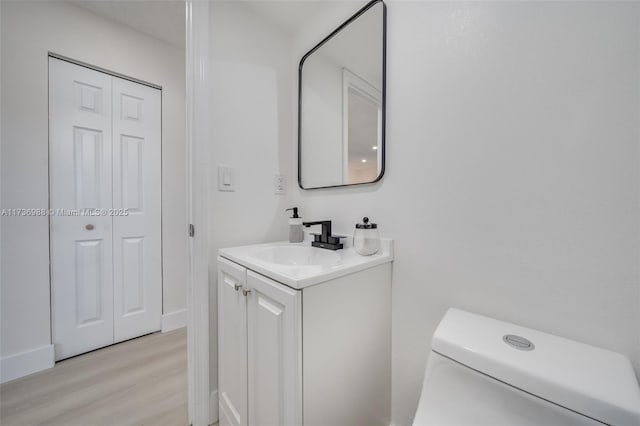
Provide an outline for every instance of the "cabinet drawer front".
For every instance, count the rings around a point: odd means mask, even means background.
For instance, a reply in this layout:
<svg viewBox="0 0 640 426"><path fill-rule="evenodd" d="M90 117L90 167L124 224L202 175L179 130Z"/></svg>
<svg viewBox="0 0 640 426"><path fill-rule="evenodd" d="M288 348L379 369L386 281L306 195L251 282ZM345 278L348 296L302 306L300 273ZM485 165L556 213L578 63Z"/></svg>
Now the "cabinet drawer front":
<svg viewBox="0 0 640 426"><path fill-rule="evenodd" d="M301 372L301 293L260 275L247 271L247 286L251 290L247 298L248 344L248 384L249 390L248 411L249 425L300 425L302 421Z"/></svg>
<svg viewBox="0 0 640 426"><path fill-rule="evenodd" d="M219 392L220 426L248 426L247 411L247 323L246 298L241 291L246 285L246 269L219 257L218 262L218 339L219 378Z"/></svg>

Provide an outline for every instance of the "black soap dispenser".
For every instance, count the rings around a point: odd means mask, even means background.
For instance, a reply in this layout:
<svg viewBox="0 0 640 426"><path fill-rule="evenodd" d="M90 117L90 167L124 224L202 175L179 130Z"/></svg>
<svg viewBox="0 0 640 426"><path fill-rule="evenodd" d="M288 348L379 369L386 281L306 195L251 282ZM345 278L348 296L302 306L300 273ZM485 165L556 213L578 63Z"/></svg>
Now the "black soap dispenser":
<svg viewBox="0 0 640 426"><path fill-rule="evenodd" d="M302 218L298 214L298 207L294 207L284 210L287 211L293 211L293 215L289 219L289 243L298 243L303 242L304 238L303 224Z"/></svg>

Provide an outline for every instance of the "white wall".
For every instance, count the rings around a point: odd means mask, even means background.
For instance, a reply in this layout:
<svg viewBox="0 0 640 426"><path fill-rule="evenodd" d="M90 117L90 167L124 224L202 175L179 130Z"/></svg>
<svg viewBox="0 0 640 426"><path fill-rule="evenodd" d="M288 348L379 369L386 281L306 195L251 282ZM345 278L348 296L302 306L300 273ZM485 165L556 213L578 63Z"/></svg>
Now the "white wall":
<svg viewBox="0 0 640 426"><path fill-rule="evenodd" d="M393 420L395 425L410 425L417 404L431 336L446 308L454 306L620 352L630 357L640 374L640 124L640 5L631 3L493 2L389 2L388 6L388 73L387 172L380 184L342 189L303 191L295 189L294 202L306 217L334 220L336 233L350 233L355 223L365 214L378 224L383 235L396 239L393 290ZM319 21L295 38L291 69L295 69L301 56L346 17L346 5L331 20Z"/></svg>
<svg viewBox="0 0 640 426"><path fill-rule="evenodd" d="M285 208L291 207L288 202L295 181L291 161L291 128L293 121L291 98L290 44L288 38L277 29L254 14L249 7L241 2L213 2L210 9L211 83L211 118L209 131L211 136L209 185L210 203L209 236L210 240L211 324L210 353L212 391L217 387L217 340L216 263L217 249L224 247L287 239L288 223ZM235 169L235 192L217 192L217 168L218 164L227 164ZM289 176L287 195L274 195L274 177L277 172Z"/></svg>
<svg viewBox="0 0 640 426"><path fill-rule="evenodd" d="M1 6L2 116L1 176L2 208L47 208L48 201L48 51L56 53L163 86L162 148L163 248L163 312L168 313L186 309L186 270L187 266L184 125L184 51L126 27L109 21L71 4L58 2L3 2ZM1 299L1 356L4 357L50 344L50 316L48 218L44 217L2 217L2 247L0 295Z"/></svg>

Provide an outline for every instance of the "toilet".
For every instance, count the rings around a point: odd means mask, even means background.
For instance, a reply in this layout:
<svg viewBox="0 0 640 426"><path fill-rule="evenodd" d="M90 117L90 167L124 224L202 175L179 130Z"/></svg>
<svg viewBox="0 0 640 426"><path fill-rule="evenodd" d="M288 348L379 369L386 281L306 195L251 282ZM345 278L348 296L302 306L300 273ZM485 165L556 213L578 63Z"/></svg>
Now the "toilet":
<svg viewBox="0 0 640 426"><path fill-rule="evenodd" d="M420 398L413 426L540 426L603 425L640 426L640 389L630 361L621 354L456 309L449 309L434 333Z"/></svg>

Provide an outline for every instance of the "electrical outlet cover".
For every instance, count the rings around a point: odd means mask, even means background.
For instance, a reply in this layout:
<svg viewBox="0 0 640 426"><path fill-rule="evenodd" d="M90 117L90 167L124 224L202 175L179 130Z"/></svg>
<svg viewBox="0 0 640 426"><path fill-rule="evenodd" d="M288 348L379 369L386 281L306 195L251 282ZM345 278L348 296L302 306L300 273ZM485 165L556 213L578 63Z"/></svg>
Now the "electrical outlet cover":
<svg viewBox="0 0 640 426"><path fill-rule="evenodd" d="M275 194L286 194L287 182L286 175L278 174L276 174L274 180L274 190Z"/></svg>

